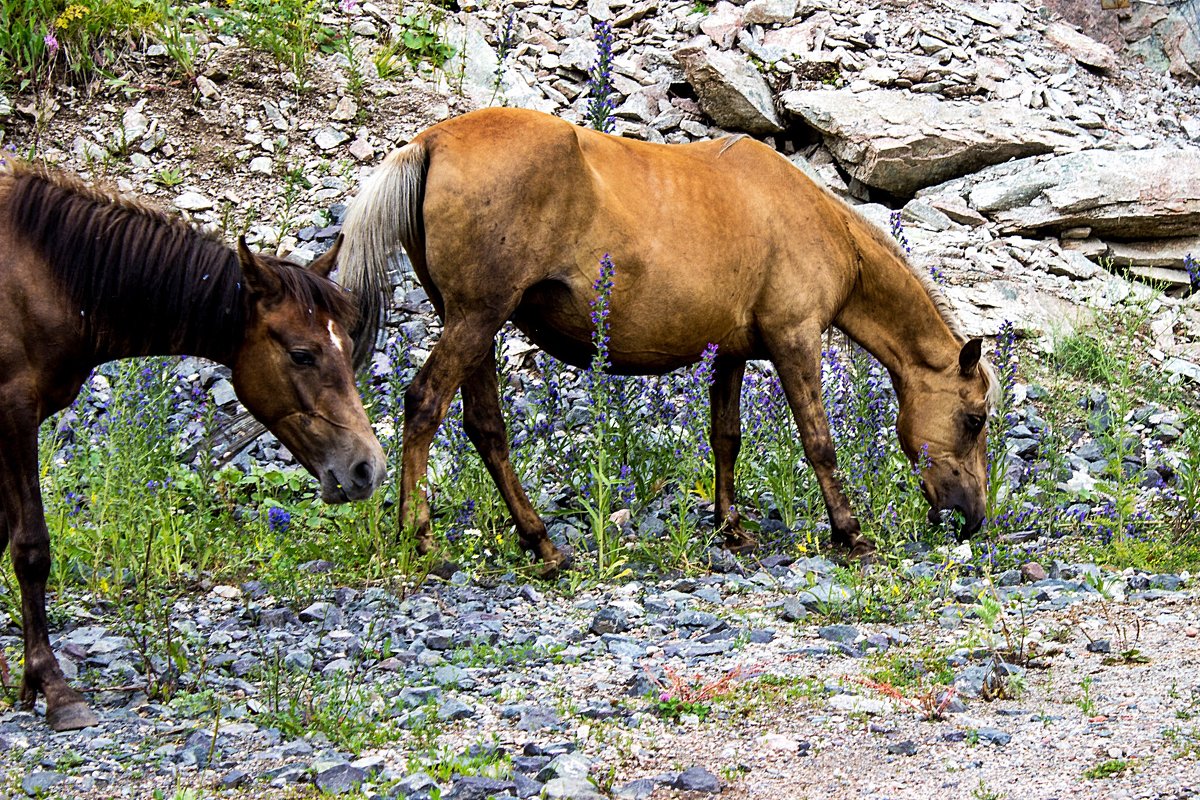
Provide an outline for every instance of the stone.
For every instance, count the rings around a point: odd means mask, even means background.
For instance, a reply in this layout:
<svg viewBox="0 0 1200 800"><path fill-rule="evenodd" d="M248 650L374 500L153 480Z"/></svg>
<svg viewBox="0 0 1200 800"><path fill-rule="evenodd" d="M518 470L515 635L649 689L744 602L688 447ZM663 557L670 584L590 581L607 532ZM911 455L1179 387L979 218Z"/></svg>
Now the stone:
<svg viewBox="0 0 1200 800"><path fill-rule="evenodd" d="M852 644L859 638L859 631L853 626L841 624L821 626L818 630L818 635L823 639L844 644Z"/></svg>
<svg viewBox="0 0 1200 800"><path fill-rule="evenodd" d="M342 626L343 616L341 610L331 602L319 601L311 604L299 613L299 618L302 622L319 623L322 630L334 630Z"/></svg>
<svg viewBox="0 0 1200 800"><path fill-rule="evenodd" d="M354 119L358 112L358 105L352 97L348 96L343 96L339 100L334 110L331 114L331 118L338 121L349 121Z"/></svg>
<svg viewBox="0 0 1200 800"><path fill-rule="evenodd" d="M202 97L207 100L216 100L220 95L220 91L216 83L206 76L200 75L195 80L197 89Z"/></svg>
<svg viewBox="0 0 1200 800"><path fill-rule="evenodd" d="M542 797L555 800L604 800L604 795L599 792L594 784L586 777L573 777L554 778L546 782L542 789Z"/></svg>
<svg viewBox="0 0 1200 800"><path fill-rule="evenodd" d="M313 781L317 789L324 793L338 795L347 794L356 790L367 779L367 773L363 770L348 763L339 763L317 773Z"/></svg>
<svg viewBox="0 0 1200 800"><path fill-rule="evenodd" d="M60 773L48 771L35 771L26 775L21 781L21 787L25 794L31 797L40 797L45 795L56 785L66 780L66 776Z"/></svg>
<svg viewBox="0 0 1200 800"><path fill-rule="evenodd" d="M443 796L448 800L483 800L515 790L516 786L513 781L477 776L464 776L456 780L449 793Z"/></svg>
<svg viewBox="0 0 1200 800"><path fill-rule="evenodd" d="M1120 267L1138 267L1167 268L1173 271L1183 272L1185 280L1187 276L1184 265L1184 260L1189 254L1200 258L1200 236L1186 236L1146 241L1113 241L1108 243L1106 255L1112 258L1114 265Z"/></svg>
<svg viewBox="0 0 1200 800"><path fill-rule="evenodd" d="M699 766L694 766L678 774L677 778L671 784L673 788L685 791L705 793L716 793L722 791L719 779L707 770Z"/></svg>
<svg viewBox="0 0 1200 800"><path fill-rule="evenodd" d="M1020 565L1020 572L1022 579L1026 582L1034 582L1046 579L1047 575L1046 571L1038 562L1028 562Z"/></svg>
<svg viewBox="0 0 1200 800"><path fill-rule="evenodd" d="M1200 149L1163 147L1137 151L1087 150L1068 154L1026 158L986 168L965 179L930 189L928 193L940 196L955 195L965 198L973 208L991 219L1004 234L1037 235L1090 226L1094 236L1134 240L1200 235Z"/></svg>
<svg viewBox="0 0 1200 800"><path fill-rule="evenodd" d="M1056 21L1047 25L1043 35L1047 40L1057 45L1078 62L1086 66L1105 72L1115 69L1118 63L1116 54L1112 48L1087 36L1064 22Z"/></svg>
<svg viewBox="0 0 1200 800"><path fill-rule="evenodd" d="M763 135L783 131L783 125L775 110L773 95L764 78L746 58L734 52L722 52L715 49L686 46L675 51L676 58L682 64L688 83L695 89L702 109L721 128Z"/></svg>
<svg viewBox="0 0 1200 800"><path fill-rule="evenodd" d="M783 109L820 133L830 151L851 176L871 187L904 196L958 177L974 173L983 167L1037 154L1075 150L1083 146L1084 131L1005 101L961 102L942 100L931 94L914 94L897 90L873 89L855 93L826 89L809 89L784 92L781 97Z"/></svg>
<svg viewBox="0 0 1200 800"><path fill-rule="evenodd" d="M201 211L213 208L213 201L205 195L192 191L188 191L179 195L174 201L175 207L185 211Z"/></svg>
<svg viewBox="0 0 1200 800"><path fill-rule="evenodd" d="M887 750L887 754L896 755L912 756L916 754L918 749L916 743L910 740L904 740L899 742L895 742L888 745Z"/></svg>
<svg viewBox="0 0 1200 800"><path fill-rule="evenodd" d="M252 158L249 164L249 169L251 173L270 175L273 173L273 161L270 157L264 156Z"/></svg>
<svg viewBox="0 0 1200 800"><path fill-rule="evenodd" d="M718 48L726 49L732 45L743 23L743 11L735 5L723 0L715 5L701 20L699 24L699 29L712 40Z"/></svg>
<svg viewBox="0 0 1200 800"><path fill-rule="evenodd" d="M358 137L348 146L348 151L352 157L361 162L366 162L372 160L375 155L375 150L368 140L362 137Z"/></svg>
<svg viewBox="0 0 1200 800"><path fill-rule="evenodd" d="M137 108L126 110L122 118L122 132L125 143L130 144L142 138L149 131L150 123L148 117Z"/></svg>
<svg viewBox="0 0 1200 800"><path fill-rule="evenodd" d="M321 151L330 151L335 149L349 140L350 136L343 131L331 126L324 126L313 137L314 142Z"/></svg>
<svg viewBox="0 0 1200 800"><path fill-rule="evenodd" d="M796 15L797 5L797 0L751 0L744 6L743 15L743 24L773 25L791 23Z"/></svg>
<svg viewBox="0 0 1200 800"><path fill-rule="evenodd" d="M626 613L617 606L607 606L598 611L591 622L589 629L592 633L599 635L605 634L622 633L630 629Z"/></svg>

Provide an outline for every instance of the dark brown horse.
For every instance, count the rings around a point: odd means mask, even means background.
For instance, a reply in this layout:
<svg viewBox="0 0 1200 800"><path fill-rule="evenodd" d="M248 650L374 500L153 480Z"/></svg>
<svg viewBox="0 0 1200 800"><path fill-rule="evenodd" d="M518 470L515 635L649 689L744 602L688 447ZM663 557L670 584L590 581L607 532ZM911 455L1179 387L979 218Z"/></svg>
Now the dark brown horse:
<svg viewBox="0 0 1200 800"><path fill-rule="evenodd" d="M892 240L765 145L746 138L673 146L642 143L582 129L542 113L491 108L437 124L388 157L361 191L346 224L338 278L361 297L362 327L354 334L359 364L373 346L388 292L387 259L402 244L444 323L444 332L406 393L400 498L425 550L430 549L428 501L421 490L432 438L457 389L462 389L465 427L513 515L523 545L553 567L563 562L511 468L497 394L493 337L508 319L551 355L580 367L592 357L590 307L602 255L609 253L616 267L609 321L613 371L628 374L660 373L696 362L709 342L719 346L711 395L711 436L716 468L716 521L730 547L753 546L735 511L734 465L740 446L739 393L747 359L770 359L776 366L830 516L833 541L858 558L872 553L840 484L820 387L822 331L833 324L877 357L888 368L899 397L898 435L909 459L922 459L923 490L933 510L960 510L968 535L982 526L986 492L985 429L996 381L977 340L965 341L929 277L914 272Z"/></svg>
<svg viewBox="0 0 1200 800"><path fill-rule="evenodd" d="M347 332L356 314L351 301L326 276L334 261L333 252L306 270L273 257L254 256L241 240L237 251L148 206L87 188L76 179L13 162L0 168L0 552L9 545L21 594L25 657L21 702L31 708L39 691L45 695L47 724L59 731L94 725L97 718L65 680L49 644L44 594L51 556L39 487L37 430L41 422L73 401L92 368L103 362L131 356L194 354L230 366L237 396L320 481L325 501L340 502L368 497L384 478L385 460L356 392Z"/></svg>

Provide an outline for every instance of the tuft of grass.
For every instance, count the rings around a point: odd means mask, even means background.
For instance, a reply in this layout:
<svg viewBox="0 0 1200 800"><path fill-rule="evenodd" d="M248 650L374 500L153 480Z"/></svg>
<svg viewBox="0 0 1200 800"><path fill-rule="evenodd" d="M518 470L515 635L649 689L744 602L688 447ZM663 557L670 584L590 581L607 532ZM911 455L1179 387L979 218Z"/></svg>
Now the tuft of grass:
<svg viewBox="0 0 1200 800"><path fill-rule="evenodd" d="M1135 766L1133 760L1111 759L1084 770L1083 777L1090 779L1102 779L1114 777L1124 774L1129 771Z"/></svg>

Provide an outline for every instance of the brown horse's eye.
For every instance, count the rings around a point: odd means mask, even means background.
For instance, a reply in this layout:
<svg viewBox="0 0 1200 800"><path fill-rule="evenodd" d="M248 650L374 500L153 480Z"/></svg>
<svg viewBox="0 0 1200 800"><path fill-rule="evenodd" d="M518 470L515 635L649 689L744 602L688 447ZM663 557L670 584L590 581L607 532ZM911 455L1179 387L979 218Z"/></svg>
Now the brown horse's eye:
<svg viewBox="0 0 1200 800"><path fill-rule="evenodd" d="M983 429L986 423L986 417L982 415L968 414L966 417L966 425L968 432L972 435L978 435Z"/></svg>
<svg viewBox="0 0 1200 800"><path fill-rule="evenodd" d="M304 350L291 350L288 355L295 366L306 367L311 367L316 365L316 358L311 352Z"/></svg>

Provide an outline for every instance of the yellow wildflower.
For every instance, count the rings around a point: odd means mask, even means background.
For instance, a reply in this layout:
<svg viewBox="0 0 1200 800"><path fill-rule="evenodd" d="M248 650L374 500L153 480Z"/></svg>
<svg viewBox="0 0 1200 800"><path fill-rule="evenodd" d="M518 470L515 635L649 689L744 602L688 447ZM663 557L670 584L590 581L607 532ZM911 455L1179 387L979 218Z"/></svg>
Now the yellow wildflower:
<svg viewBox="0 0 1200 800"><path fill-rule="evenodd" d="M86 6L78 3L75 3L68 6L57 18L53 26L59 30L68 31L78 21L90 13L90 9Z"/></svg>

